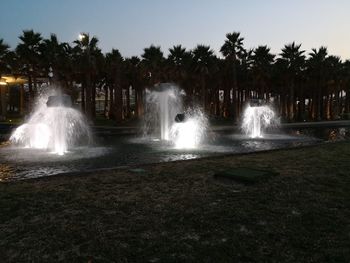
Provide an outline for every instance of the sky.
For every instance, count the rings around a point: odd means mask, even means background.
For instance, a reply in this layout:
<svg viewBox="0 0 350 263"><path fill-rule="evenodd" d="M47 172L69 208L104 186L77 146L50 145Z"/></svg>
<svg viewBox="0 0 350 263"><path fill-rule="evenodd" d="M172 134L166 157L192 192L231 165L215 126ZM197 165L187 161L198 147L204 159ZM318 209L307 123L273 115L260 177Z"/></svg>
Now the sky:
<svg viewBox="0 0 350 263"><path fill-rule="evenodd" d="M254 48L260 45L266 45L271 48L272 53L279 54L282 47L294 41L298 44L302 44L302 48L308 54L312 48L327 47L330 54L340 56L343 60L350 59L350 0L191 0L0 0L1 7L0 24L0 37L13 48L19 41L18 37L23 30L32 29L36 32L40 32L45 37L49 37L50 33L55 33L60 41L71 42L77 39L80 32L85 32L98 37L99 45L103 52L108 52L113 48L118 49L124 57L129 57L135 55L139 56L143 53L143 49L153 44L161 47L164 54L168 55L168 49L175 45L180 44L189 49L193 48L198 44L209 45L220 56L220 48L224 42L226 33L239 31L244 39L244 45L246 49Z"/></svg>

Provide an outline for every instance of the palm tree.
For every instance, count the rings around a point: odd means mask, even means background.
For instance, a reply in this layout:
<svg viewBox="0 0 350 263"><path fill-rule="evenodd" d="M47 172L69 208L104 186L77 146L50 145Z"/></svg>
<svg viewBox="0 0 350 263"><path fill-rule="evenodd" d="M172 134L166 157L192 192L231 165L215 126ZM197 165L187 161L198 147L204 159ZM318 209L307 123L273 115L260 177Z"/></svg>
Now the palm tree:
<svg viewBox="0 0 350 263"><path fill-rule="evenodd" d="M143 88L141 78L140 62L141 62L140 58L136 56L132 56L131 58L126 58L124 64L124 78L126 79L127 85L129 88L130 86L134 89L135 93L135 113L136 117L140 117L143 113Z"/></svg>
<svg viewBox="0 0 350 263"><path fill-rule="evenodd" d="M309 78L311 83L310 85L312 90L311 118L319 120L323 118L323 110L322 112L323 104L323 95L325 88L326 84L326 80L327 70L326 61L328 54L327 48L322 46L318 49L312 49L312 52L308 55L311 55L307 61L307 69Z"/></svg>
<svg viewBox="0 0 350 263"><path fill-rule="evenodd" d="M259 99L264 99L268 100L271 90L270 86L272 74L272 67L274 60L274 55L270 53L270 49L266 46L259 46L253 51L252 58L252 72L255 86L258 90L258 95Z"/></svg>
<svg viewBox="0 0 350 263"><path fill-rule="evenodd" d="M176 45L169 49L169 54L167 59L167 63L168 67L167 66L168 79L172 82L177 83L181 88L185 90L186 94L187 94L185 102L189 104L193 94L193 86L191 80L191 75L192 57L191 52L186 50L187 49L180 45Z"/></svg>
<svg viewBox="0 0 350 263"><path fill-rule="evenodd" d="M300 82L301 75L304 68L305 61L304 50L300 50L301 45L296 45L294 41L293 43L284 46L280 55L282 57L278 59L285 62L286 70L287 75L286 78L288 82L286 84L289 89L288 100L289 98L288 105L288 116L291 121L295 119L295 108L296 110L295 103L296 105L295 96L295 92L298 81Z"/></svg>
<svg viewBox="0 0 350 263"><path fill-rule="evenodd" d="M82 33L80 39L74 41L75 45L74 50L78 65L78 71L82 76L82 108L90 119L94 117L95 114L94 109L94 103L95 99L93 95L95 92L95 87L92 82L92 79L97 72L97 59L101 54L101 50L97 46L98 42L98 38L94 36L91 39L88 33ZM85 99L85 104L83 103ZM86 97L85 95L86 90Z"/></svg>
<svg viewBox="0 0 350 263"><path fill-rule="evenodd" d="M9 50L9 45L5 44L3 39L0 39L0 77L4 72L8 71L8 63L7 58L10 51Z"/></svg>
<svg viewBox="0 0 350 263"><path fill-rule="evenodd" d="M207 83L211 72L212 72L215 61L216 56L215 58L214 52L209 46L201 45L197 45L192 52L193 54L194 71L197 75L199 78L201 91L200 89L200 95L203 109L206 111L207 109L207 96L208 90Z"/></svg>
<svg viewBox="0 0 350 263"><path fill-rule="evenodd" d="M49 39L44 39L40 49L42 54L42 62L44 67L45 75L49 77L51 82L60 81L61 69L63 65L64 67L63 61L65 57L66 59L68 48L67 49L68 43L60 43L56 35L55 34L51 34Z"/></svg>
<svg viewBox="0 0 350 263"><path fill-rule="evenodd" d="M247 101L247 97L255 96L257 92L255 88L252 84L253 74L252 76L253 54L253 48L248 50L243 50L239 58L236 63L237 83L239 83L236 93L236 114L237 118L240 117L243 107L244 102Z"/></svg>
<svg viewBox="0 0 350 263"><path fill-rule="evenodd" d="M9 50L9 46L8 45L4 43L3 39L0 39L0 79L2 76L2 74L8 72L9 68L8 59ZM6 101L5 90L5 86L1 85L0 86L0 116L5 116L6 114Z"/></svg>
<svg viewBox="0 0 350 263"><path fill-rule="evenodd" d="M230 110L228 110L230 116L231 114L235 121L237 117L237 111L238 107L236 103L236 92L238 87L237 84L237 62L239 58L244 52L243 43L244 38L240 37L240 32L234 32L226 34L226 39L223 45L220 50L222 54L229 62L229 69L231 77L231 81L232 88L228 87L225 91L225 98L224 100L226 105L225 106L226 110L231 108L230 103L229 94L232 89L233 98L232 102L233 104L232 111L230 115Z"/></svg>
<svg viewBox="0 0 350 263"><path fill-rule="evenodd" d="M343 80L344 90L346 95L345 100L344 112L347 114L350 114L350 60L346 60L343 64ZM349 116L350 118L350 115Z"/></svg>
<svg viewBox="0 0 350 263"><path fill-rule="evenodd" d="M152 45L149 47L144 49L144 53L142 55L143 60L142 61L144 76L146 80L148 85L153 85L162 81L162 67L164 63L164 60L163 53L158 45L158 47Z"/></svg>
<svg viewBox="0 0 350 263"><path fill-rule="evenodd" d="M182 85L183 85L186 77L186 71L188 71L191 60L191 54L188 50L187 52L185 48L180 45L176 45L169 49L168 62L170 64L171 78L174 81Z"/></svg>
<svg viewBox="0 0 350 263"><path fill-rule="evenodd" d="M117 49L112 49L112 51L106 54L106 71L107 85L110 91L110 104L109 108L110 110L110 114L114 115L117 122L121 122L123 118L123 114L122 109L123 109L122 90L121 75L123 59L120 53Z"/></svg>
<svg viewBox="0 0 350 263"><path fill-rule="evenodd" d="M27 76L30 96L33 101L36 90L36 78L39 74L41 70L40 67L40 61L41 52L40 48L42 43L42 38L40 33L36 33L32 30L24 30L22 35L18 37L21 41L16 48L16 52L21 61L23 65L21 71ZM34 83L34 89L32 88Z"/></svg>
<svg viewBox="0 0 350 263"><path fill-rule="evenodd" d="M76 76L75 74L77 70L76 67L76 63L74 49L67 43L63 42L62 44L61 42L61 51L57 61L56 70L56 75L58 75L57 79L61 80L60 81L60 85L66 89L66 90L71 92L70 94L76 98L78 97L78 92L76 92L73 88L73 82L76 81ZM53 77L55 78L55 73L53 73L54 75Z"/></svg>
<svg viewBox="0 0 350 263"><path fill-rule="evenodd" d="M327 74L328 79L327 82L326 104L326 110L325 114L327 119L333 119L338 117L342 110L340 101L341 85L341 81L343 66L340 57L331 55L326 58Z"/></svg>

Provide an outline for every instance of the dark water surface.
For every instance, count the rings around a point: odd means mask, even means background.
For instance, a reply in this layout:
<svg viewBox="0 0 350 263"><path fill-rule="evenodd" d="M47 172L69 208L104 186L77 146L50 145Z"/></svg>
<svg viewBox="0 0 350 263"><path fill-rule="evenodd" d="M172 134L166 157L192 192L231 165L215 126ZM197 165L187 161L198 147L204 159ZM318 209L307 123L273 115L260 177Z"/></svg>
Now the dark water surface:
<svg viewBox="0 0 350 263"><path fill-rule="evenodd" d="M136 165L140 164L192 159L204 157L216 156L226 154L235 154L310 145L319 143L346 140L350 140L350 128L344 128L291 129L269 134L261 139L251 139L239 134L231 132L212 132L208 134L208 140L197 149L189 150L184 150L176 149L171 144L159 141L153 138L143 138L133 135L110 135L96 136L96 145L88 147L79 147L75 148L63 156L56 155L43 150L37 150L21 148L17 148L10 146L0 147L0 181L7 181L46 176L52 175L60 173L86 171L97 169Z"/></svg>

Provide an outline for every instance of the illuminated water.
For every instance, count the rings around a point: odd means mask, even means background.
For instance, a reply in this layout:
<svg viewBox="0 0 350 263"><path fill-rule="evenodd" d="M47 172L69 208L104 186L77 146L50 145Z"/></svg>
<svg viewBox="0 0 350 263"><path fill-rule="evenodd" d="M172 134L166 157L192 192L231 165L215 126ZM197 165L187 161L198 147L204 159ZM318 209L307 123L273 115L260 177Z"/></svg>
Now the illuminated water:
<svg viewBox="0 0 350 263"><path fill-rule="evenodd" d="M202 144L208 139L207 137L208 121L205 115L201 110L197 109L198 110L190 110L186 111L185 116L186 114L186 119L182 122L175 122L172 126L170 132L170 137L172 142L176 149L193 149L198 148Z"/></svg>
<svg viewBox="0 0 350 263"><path fill-rule="evenodd" d="M350 140L350 128L318 128L316 129L292 129L275 133L270 133L263 138L250 138L244 135L240 135L238 131L212 132L209 128L207 138L209 138L193 149L178 149L169 141L154 140L134 135L126 136L111 134L108 137L105 133L102 137L96 134L97 140L97 144L92 146L81 146L77 147L63 155L49 154L45 149L36 149L22 148L10 146L0 146L0 181L14 180L39 177L52 175L60 173L75 172L84 172L99 169L105 169L123 166L133 166L148 163L153 163L193 159L214 156L219 156L225 154L236 154L302 146L331 141Z"/></svg>
<svg viewBox="0 0 350 263"><path fill-rule="evenodd" d="M272 126L276 126L278 121L274 112L271 107L264 105L266 106L247 106L243 114L243 119L241 128L245 134L251 138L260 138L264 137L264 131L268 128Z"/></svg>
<svg viewBox="0 0 350 263"><path fill-rule="evenodd" d="M177 114L182 112L183 105L182 104L182 96L184 95L177 86L175 86L169 83L164 83L156 86L151 90L146 90L146 98L145 123L144 132L147 136L151 134L162 140L170 140L170 132L171 128L175 121L175 117Z"/></svg>
<svg viewBox="0 0 350 263"><path fill-rule="evenodd" d="M151 141L158 141L156 140L168 141L170 146L175 146L176 149L191 149L196 148L204 141L207 127L207 119L204 113L199 109L184 109L182 100L185 93L176 86L169 83L163 83L155 86L152 90L148 90L146 96L146 108L144 134L146 138ZM185 116L184 120L177 122L175 121L175 117L182 112Z"/></svg>
<svg viewBox="0 0 350 263"><path fill-rule="evenodd" d="M10 137L10 141L12 144L23 148L38 149L44 150L51 153L62 155L71 150L78 145L86 145L90 143L92 138L90 129L83 115L77 110L71 107L62 106L61 102L60 106L48 107L46 104L50 95L57 95L57 93L51 91L41 96L38 100L34 111L26 122L15 130ZM54 96L58 98L62 98L62 96Z"/></svg>
<svg viewBox="0 0 350 263"><path fill-rule="evenodd" d="M123 166L133 167L141 164L193 159L197 158L217 156L225 154L237 154L308 145L329 141L350 140L350 131L348 127L332 129L327 128L307 129L271 130L264 132L268 125L275 123L274 115L266 109L261 108L257 113L254 108L246 117L245 125L252 132L247 135L241 134L238 130L226 129L219 129L215 131L210 128L206 117L200 110L189 109L184 112L185 118L180 122L175 121L176 114L182 111L182 102L178 101L172 96L181 92L168 90L161 94L155 94L151 99L154 103L149 106L157 116L149 123L151 128L148 136L139 136L135 133L131 136L121 135L119 129L107 129L103 131L95 130L96 144L89 144L91 136L90 130L81 114L73 108L67 107L46 107L47 97L43 98L33 114L25 124L17 128L11 137L12 145L5 144L0 146L0 181L8 181L39 177L65 173L93 171L101 169L108 169ZM168 110L167 115L160 110ZM158 99L169 104L159 103ZM163 97L167 93L167 98Z"/></svg>

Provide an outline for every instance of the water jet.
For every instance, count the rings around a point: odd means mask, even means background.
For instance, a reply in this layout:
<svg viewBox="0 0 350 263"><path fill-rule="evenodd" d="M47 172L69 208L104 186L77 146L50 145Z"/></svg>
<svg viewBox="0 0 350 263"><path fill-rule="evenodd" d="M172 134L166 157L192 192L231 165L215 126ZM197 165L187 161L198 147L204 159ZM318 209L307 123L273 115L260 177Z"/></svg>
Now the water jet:
<svg viewBox="0 0 350 263"><path fill-rule="evenodd" d="M34 111L31 115L27 122L18 127L12 134L10 138L10 143L26 148L41 149L46 150L59 155L63 155L73 147L77 145L90 143L92 138L90 129L84 116L77 110L73 108L70 96L64 94L62 95L58 92L54 92L54 95L49 96L45 95L40 96Z"/></svg>
<svg viewBox="0 0 350 263"><path fill-rule="evenodd" d="M267 128L277 126L278 124L278 120L275 113L270 106L266 105L262 105L260 101L252 101L246 108L243 114L243 119L242 123L241 128L245 134L252 138L264 138L264 132Z"/></svg>

